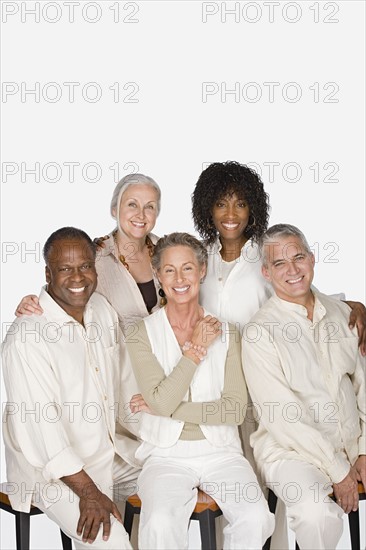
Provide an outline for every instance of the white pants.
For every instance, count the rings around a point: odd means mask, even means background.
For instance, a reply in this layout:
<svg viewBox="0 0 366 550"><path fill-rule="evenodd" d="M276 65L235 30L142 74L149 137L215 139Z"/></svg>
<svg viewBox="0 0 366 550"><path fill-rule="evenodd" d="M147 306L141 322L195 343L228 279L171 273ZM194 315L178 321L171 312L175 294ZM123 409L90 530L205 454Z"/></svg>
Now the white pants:
<svg viewBox="0 0 366 550"><path fill-rule="evenodd" d="M332 493L332 484L329 478L315 466L306 462L295 460L279 460L272 463L265 463L262 467L263 475L267 484L286 505L290 528L295 532L296 539L301 550L316 550L335 549L343 531L343 511L328 495Z"/></svg>
<svg viewBox="0 0 366 550"><path fill-rule="evenodd" d="M54 503L49 506L45 504L45 492L40 486L40 492L35 495L35 504L51 519L57 523L64 533L74 540L75 549L116 550L132 549L128 536L122 524L111 515L111 529L108 541L103 541L101 527L93 544L82 542L82 537L76 534L76 529L80 514L79 505L79 499L74 492L59 480L57 485L58 493ZM97 464L85 470L90 476L100 489L104 493L118 505L130 495L136 493L137 487L137 479L140 469L131 466L122 460L119 456L115 455L111 472L106 468L101 468L102 463Z"/></svg>
<svg viewBox="0 0 366 550"><path fill-rule="evenodd" d="M139 533L139 550L184 550L188 544L188 526L190 517L196 504L197 488L202 489L216 501L228 523L224 530L224 549L254 549L258 550L272 533L274 526L274 517L270 512L252 469L242 454L239 443L232 447L220 448L212 446L207 440L191 441L179 440L173 447L166 449L154 448L144 465L138 481L138 493L142 502Z"/></svg>

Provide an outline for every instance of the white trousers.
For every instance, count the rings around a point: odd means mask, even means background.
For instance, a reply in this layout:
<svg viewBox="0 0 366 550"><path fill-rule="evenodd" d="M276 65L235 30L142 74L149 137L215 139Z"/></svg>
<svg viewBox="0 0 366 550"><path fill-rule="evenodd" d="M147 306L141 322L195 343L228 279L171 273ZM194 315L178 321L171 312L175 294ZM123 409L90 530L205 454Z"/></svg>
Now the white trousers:
<svg viewBox="0 0 366 550"><path fill-rule="evenodd" d="M342 534L343 528L343 509L327 496L332 493L332 484L330 479L314 465L306 462L295 460L280 460L272 463L265 463L262 467L263 475L267 484L286 505L289 526L295 533L296 539L301 550L334 550Z"/></svg>
<svg viewBox="0 0 366 550"><path fill-rule="evenodd" d="M272 533L274 526L274 517L270 512L254 473L247 460L243 457L239 443L233 447L219 448L212 445L206 440L192 441L179 440L173 447L166 449L154 448L144 465L138 481L138 493L142 502L139 533L139 550L182 550L187 548L189 519L195 507L198 488L202 489L216 501L228 523L224 529L224 549L258 550Z"/></svg>
<svg viewBox="0 0 366 550"><path fill-rule="evenodd" d="M56 501L49 506L45 506L45 490L40 487L40 492L35 495L35 504L51 519L57 523L64 533L74 540L75 549L93 550L106 549L119 550L132 549L128 536L122 524L111 515L111 529L108 541L103 541L101 527L93 544L82 542L82 537L76 534L76 529L80 514L79 505L79 499L74 492L59 480L57 486L57 498L54 497L54 490L52 498ZM141 470L131 466L122 460L119 456L115 455L112 468L104 467L102 461L85 470L90 476L100 489L104 493L118 505L130 495L136 493L137 487L137 477Z"/></svg>

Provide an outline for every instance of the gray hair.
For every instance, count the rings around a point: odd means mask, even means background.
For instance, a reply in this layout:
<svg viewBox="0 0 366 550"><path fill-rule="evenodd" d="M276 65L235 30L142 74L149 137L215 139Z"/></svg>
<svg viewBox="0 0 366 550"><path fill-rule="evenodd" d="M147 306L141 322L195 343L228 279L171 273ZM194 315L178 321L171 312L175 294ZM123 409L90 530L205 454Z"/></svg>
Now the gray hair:
<svg viewBox="0 0 366 550"><path fill-rule="evenodd" d="M163 237L158 240L155 246L153 255L151 259L151 263L153 268L156 272L160 270L162 253L169 248L177 246L186 246L192 249L200 266L207 266L208 256L207 250L199 240L190 234L182 232L174 232Z"/></svg>
<svg viewBox="0 0 366 550"><path fill-rule="evenodd" d="M295 226L288 224L277 224L270 227L263 235L260 240L259 246L263 265L267 267L267 258L265 252L265 245L275 243L277 239L284 237L291 237L291 236L299 238L303 247L307 253L311 254L312 252L304 234Z"/></svg>
<svg viewBox="0 0 366 550"><path fill-rule="evenodd" d="M111 201L110 208L110 212L113 218L119 219L119 207L122 195L126 190L129 187L133 185L149 185L154 188L157 192L157 213L160 214L161 198L161 191L159 185L150 177L143 174L138 173L134 173L125 176L119 181L114 190ZM115 210L116 215L112 214Z"/></svg>

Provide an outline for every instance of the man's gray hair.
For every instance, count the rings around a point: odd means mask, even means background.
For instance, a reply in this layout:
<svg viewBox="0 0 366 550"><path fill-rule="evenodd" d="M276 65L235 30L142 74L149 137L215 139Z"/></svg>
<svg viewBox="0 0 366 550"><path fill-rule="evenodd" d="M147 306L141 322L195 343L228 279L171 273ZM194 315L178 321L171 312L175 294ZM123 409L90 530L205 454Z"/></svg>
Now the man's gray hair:
<svg viewBox="0 0 366 550"><path fill-rule="evenodd" d="M118 221L119 213L119 205L123 194L127 188L133 185L149 185L154 188L157 192L157 213L160 214L161 196L161 191L159 185L150 177L143 174L137 173L127 175L120 180L116 186L113 193L110 206L110 212L113 218L116 218ZM116 215L112 214L115 210Z"/></svg>
<svg viewBox="0 0 366 550"><path fill-rule="evenodd" d="M206 249L202 242L190 234L182 232L174 232L163 237L158 240L155 246L153 255L151 259L151 263L153 268L156 272L160 270L162 253L169 248L177 246L186 246L192 249L200 266L207 265L208 258L208 254Z"/></svg>
<svg viewBox="0 0 366 550"><path fill-rule="evenodd" d="M267 267L267 259L265 251L265 246L269 244L274 244L279 239L285 237L297 237L301 241L302 245L307 253L311 254L312 252L304 234L295 226L288 224L277 224L270 227L263 235L260 240L259 246L260 248L260 255L262 259L262 264Z"/></svg>

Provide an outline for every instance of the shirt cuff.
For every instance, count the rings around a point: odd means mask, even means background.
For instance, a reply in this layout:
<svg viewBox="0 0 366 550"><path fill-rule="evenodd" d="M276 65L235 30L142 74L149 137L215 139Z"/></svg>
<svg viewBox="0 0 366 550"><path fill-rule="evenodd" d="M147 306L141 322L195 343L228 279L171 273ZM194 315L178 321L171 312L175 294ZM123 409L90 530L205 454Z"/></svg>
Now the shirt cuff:
<svg viewBox="0 0 366 550"><path fill-rule="evenodd" d="M51 481L59 479L64 476L71 475L80 472L83 468L85 464L80 458L73 450L72 447L65 447L59 454L55 456L47 463L43 469L42 474L47 481Z"/></svg>
<svg viewBox="0 0 366 550"><path fill-rule="evenodd" d="M346 477L350 470L350 464L347 459L345 454L341 452L335 455L335 459L332 463L328 468L328 474L330 478L333 483L338 483L342 481Z"/></svg>
<svg viewBox="0 0 366 550"><path fill-rule="evenodd" d="M361 436L358 441L359 453L359 455L366 455L366 436Z"/></svg>

